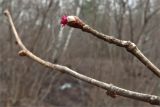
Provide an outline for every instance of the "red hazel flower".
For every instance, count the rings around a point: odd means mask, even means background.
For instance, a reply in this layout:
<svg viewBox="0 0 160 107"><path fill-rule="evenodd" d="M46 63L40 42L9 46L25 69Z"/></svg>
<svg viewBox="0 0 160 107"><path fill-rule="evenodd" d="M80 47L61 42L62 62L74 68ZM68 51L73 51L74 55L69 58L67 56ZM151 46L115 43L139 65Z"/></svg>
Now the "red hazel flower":
<svg viewBox="0 0 160 107"><path fill-rule="evenodd" d="M62 26L65 26L67 23L67 16L62 16L61 21Z"/></svg>
<svg viewBox="0 0 160 107"><path fill-rule="evenodd" d="M78 28L82 29L85 24L85 23L76 16L62 16L61 21L62 26L63 26L67 25L71 27Z"/></svg>

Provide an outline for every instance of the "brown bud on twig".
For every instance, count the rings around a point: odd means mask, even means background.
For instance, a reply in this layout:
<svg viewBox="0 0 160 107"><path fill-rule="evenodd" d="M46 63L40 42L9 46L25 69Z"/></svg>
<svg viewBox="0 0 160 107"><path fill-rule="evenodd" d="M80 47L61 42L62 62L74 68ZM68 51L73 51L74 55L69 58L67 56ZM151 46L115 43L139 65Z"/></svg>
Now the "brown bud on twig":
<svg viewBox="0 0 160 107"><path fill-rule="evenodd" d="M21 56L26 56L26 51L24 50L22 50L18 52L18 55Z"/></svg>
<svg viewBox="0 0 160 107"><path fill-rule="evenodd" d="M116 92L107 90L106 93L107 95L113 98L116 98L117 94L116 96Z"/></svg>

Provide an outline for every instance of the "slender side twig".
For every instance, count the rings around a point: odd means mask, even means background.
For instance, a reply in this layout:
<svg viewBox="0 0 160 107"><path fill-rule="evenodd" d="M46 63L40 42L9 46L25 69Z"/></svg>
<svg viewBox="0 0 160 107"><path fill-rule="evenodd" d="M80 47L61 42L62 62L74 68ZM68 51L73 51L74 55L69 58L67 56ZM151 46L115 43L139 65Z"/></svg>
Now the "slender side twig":
<svg viewBox="0 0 160 107"><path fill-rule="evenodd" d="M78 28L85 32L87 32L100 39L111 44L114 44L118 46L126 48L126 50L132 54L140 60L138 61L140 61L149 69L156 75L159 77L160 77L160 69L153 64L148 58L143 55L143 54L133 42L129 41L122 40L118 39L113 36L106 35L102 33L101 33L96 30L92 28L88 25L86 24L80 19L76 16L63 16L61 20L61 24L64 26L67 25L71 27Z"/></svg>
<svg viewBox="0 0 160 107"><path fill-rule="evenodd" d="M4 13L8 18L9 22L15 37L18 44L22 50L20 52L19 50L19 55L22 56L27 56L33 60L43 65L52 69L60 71L68 74L72 76L85 82L87 82L102 89L107 90L107 95L111 95L109 96L114 97L117 95L133 99L141 101L147 102L154 105L160 105L160 97L158 96L152 95L141 93L136 92L132 91L117 87L112 84L108 84L97 80L81 74L67 67L61 65L55 64L53 64L38 57L31 52L25 47L20 38L17 32L11 16L8 10L5 10Z"/></svg>
<svg viewBox="0 0 160 107"><path fill-rule="evenodd" d="M112 44L114 44L118 46L126 48L126 50L132 54L140 60L138 61L140 61L149 69L156 75L159 77L160 77L160 69L157 67L145 56L144 55L133 42L129 41L121 40L116 38L112 36L106 35L95 30L88 25L85 24L81 29L86 32L90 33L94 36L98 38L103 40Z"/></svg>

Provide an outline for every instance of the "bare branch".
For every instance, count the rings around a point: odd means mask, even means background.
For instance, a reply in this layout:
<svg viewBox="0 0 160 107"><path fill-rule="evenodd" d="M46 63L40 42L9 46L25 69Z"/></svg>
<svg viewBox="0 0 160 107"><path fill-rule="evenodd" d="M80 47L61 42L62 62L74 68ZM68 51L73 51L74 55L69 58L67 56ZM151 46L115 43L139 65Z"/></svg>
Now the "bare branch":
<svg viewBox="0 0 160 107"><path fill-rule="evenodd" d="M126 48L126 50L132 54L136 57L149 69L156 75L159 77L160 77L160 69L153 64L148 58L143 55L143 54L134 43L130 41L126 41L124 40L118 39L113 36L106 35L95 30L88 25L86 24L80 19L76 16L64 16L68 18L65 19L63 16L61 21L62 23L60 24L66 25L66 24L71 27L78 28L85 32L91 33L94 36L105 41L106 42L110 42L108 43L114 44L118 46ZM66 19L67 21L67 23L63 23ZM72 19L70 20L67 19Z"/></svg>
<svg viewBox="0 0 160 107"><path fill-rule="evenodd" d="M85 82L87 82L93 85L103 89L107 90L107 95L110 95L112 97L116 97L117 95L133 99L142 101L147 102L154 105L160 105L160 97L158 96L152 95L141 93L136 92L132 91L117 87L112 84L108 84L97 80L81 74L67 67L61 65L55 64L53 64L38 57L31 52L25 47L20 38L17 32L11 16L8 10L7 9L4 13L8 18L13 32L18 44L22 50L18 53L23 56L27 56L37 62L43 65L52 69L60 71L64 73L66 73L72 76ZM127 43L129 43L128 50L132 50L132 47L135 46L131 42L121 41L116 39L107 39L106 37L106 40L112 43L113 43L117 40L119 44L116 44L122 46L126 46ZM83 30L88 31L93 31L90 28L85 26ZM98 32L97 35L99 34ZM131 44L131 48L130 46ZM95 32L96 34L96 31ZM104 39L104 36L103 37Z"/></svg>
<svg viewBox="0 0 160 107"><path fill-rule="evenodd" d="M84 31L90 33L94 36L96 36L96 37L112 44L114 44L118 46L126 48L127 51L131 53L136 57L148 68L156 75L159 77L160 77L160 71L148 58L143 55L143 54L134 43L130 41L126 41L115 38L115 37L103 34L93 29L87 25L83 25L85 26L81 29Z"/></svg>

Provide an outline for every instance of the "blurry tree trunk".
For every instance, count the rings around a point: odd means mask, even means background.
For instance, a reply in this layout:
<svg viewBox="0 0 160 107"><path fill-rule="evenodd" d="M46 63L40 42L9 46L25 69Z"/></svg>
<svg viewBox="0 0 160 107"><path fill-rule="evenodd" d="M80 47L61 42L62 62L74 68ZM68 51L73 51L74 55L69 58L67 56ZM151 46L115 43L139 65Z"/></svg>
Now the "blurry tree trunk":
<svg viewBox="0 0 160 107"><path fill-rule="evenodd" d="M114 8L115 8L114 12L114 16L116 24L116 28L118 37L119 39L123 39L122 36L124 24L125 17L124 19L125 16L126 8L127 1L125 0L117 0L119 1L115 0L114 1Z"/></svg>
<svg viewBox="0 0 160 107"><path fill-rule="evenodd" d="M47 4L46 10L45 8L43 12L42 21L40 27L34 36L34 37L31 47L32 45L31 51L34 51L35 47L35 46L38 42L40 40L40 36L43 29L45 25L45 22L47 18L48 13L53 4L53 2L54 1L50 0L48 6ZM37 100L37 97L35 97L39 95L38 94L41 88L42 83L38 81L44 81L41 79L45 79L43 78L40 79L41 74L37 72L36 78L35 79L30 89L30 95L33 96L34 96L34 102L38 101ZM34 64L32 62L30 66L28 66L28 69L26 70L30 70L30 67L32 65ZM44 73L44 77L46 74L47 73Z"/></svg>

